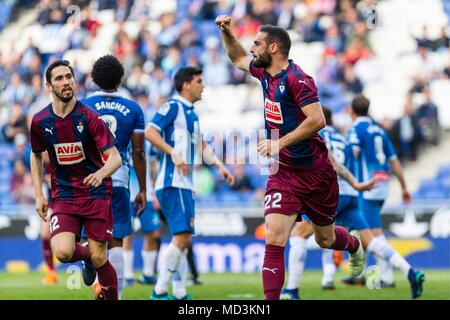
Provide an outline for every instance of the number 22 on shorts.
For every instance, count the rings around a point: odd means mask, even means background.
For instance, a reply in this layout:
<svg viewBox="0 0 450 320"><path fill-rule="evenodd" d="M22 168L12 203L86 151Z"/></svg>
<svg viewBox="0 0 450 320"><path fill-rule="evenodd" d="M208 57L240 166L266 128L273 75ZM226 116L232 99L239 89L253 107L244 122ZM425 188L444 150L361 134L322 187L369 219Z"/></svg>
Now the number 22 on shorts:
<svg viewBox="0 0 450 320"><path fill-rule="evenodd" d="M277 193L265 195L265 208L266 210L272 208L281 208L281 204L278 203L282 200L282 194L277 192Z"/></svg>

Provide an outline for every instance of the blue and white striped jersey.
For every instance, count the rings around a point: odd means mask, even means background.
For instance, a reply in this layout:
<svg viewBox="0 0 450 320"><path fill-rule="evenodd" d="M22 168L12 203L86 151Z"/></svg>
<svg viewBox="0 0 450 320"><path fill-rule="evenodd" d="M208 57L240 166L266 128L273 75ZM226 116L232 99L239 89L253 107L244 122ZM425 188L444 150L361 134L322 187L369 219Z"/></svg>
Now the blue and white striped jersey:
<svg viewBox="0 0 450 320"><path fill-rule="evenodd" d="M160 107L159 111L154 116L149 125L153 126L160 131L165 142L172 146L174 149L190 167L190 173L186 176L181 173L175 166L170 155L163 153L159 173L155 185L155 190L170 187L185 189L194 190L192 175L194 163L199 158L195 157L200 150L201 137L198 117L192 104L179 95L175 95Z"/></svg>
<svg viewBox="0 0 450 320"><path fill-rule="evenodd" d="M397 155L389 137L383 128L382 128L369 117L358 117L355 121L349 133L348 139L351 144L353 149L359 151L359 156L357 160L359 181L366 181L375 177L378 179L377 186L372 190L363 192L363 198L369 200L384 200L388 195L388 180L390 172L390 161L398 156Z"/></svg>
<svg viewBox="0 0 450 320"><path fill-rule="evenodd" d="M348 144L346 138L341 134L337 132L334 127L329 126L325 126L319 133L324 140L329 151L333 155L334 159L343 165L356 177L353 153L350 144ZM338 177L339 191L339 195L358 196L358 191L353 188L349 183L342 178Z"/></svg>

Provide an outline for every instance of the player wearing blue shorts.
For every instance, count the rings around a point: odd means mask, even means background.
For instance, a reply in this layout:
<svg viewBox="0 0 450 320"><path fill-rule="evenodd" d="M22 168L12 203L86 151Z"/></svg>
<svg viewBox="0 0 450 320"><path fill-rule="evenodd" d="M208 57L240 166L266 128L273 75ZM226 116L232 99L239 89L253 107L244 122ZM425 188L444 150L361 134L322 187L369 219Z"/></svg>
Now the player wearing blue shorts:
<svg viewBox="0 0 450 320"><path fill-rule="evenodd" d="M128 147L131 141L133 162L139 185L139 191L133 200L139 205L137 216L144 211L147 202L146 195L146 171L144 145L144 129L145 125L143 112L139 105L133 101L123 97L117 93L124 73L123 67L117 58L111 55L107 55L98 59L94 64L91 74L93 81L102 89L82 101L100 114L100 118L105 122L118 141L117 147L122 159L122 166L113 176L112 206L114 219L113 238L108 244L108 252L109 258L117 273L119 298L122 294L124 266L123 249L123 239L131 233L131 227L129 180L130 171L129 166ZM95 289L96 293L100 292L97 285Z"/></svg>
<svg viewBox="0 0 450 320"><path fill-rule="evenodd" d="M136 217L137 210L135 203L131 203L130 209L135 223L133 223L133 232L141 230L143 234L144 240L141 254L143 262L143 274L138 278L138 282L142 284L156 284L156 274L155 276L157 258L161 240L161 224L159 212L160 210L160 205L154 193L154 183L158 172L157 165L157 155L153 148L146 148L150 149L148 153L147 170L147 205L143 213L138 217ZM134 252L132 246L132 235L128 235L124 240L124 274L126 286L134 284L133 269ZM137 191L131 183L130 190L133 200L133 194ZM136 219L139 219L139 228L136 227Z"/></svg>
<svg viewBox="0 0 450 320"><path fill-rule="evenodd" d="M373 236L377 238L381 243L388 245L381 226L381 209L385 200L388 195L388 182L391 169L399 181L402 189L402 195L404 203L409 203L411 199L404 177L402 167L390 140L385 131L375 122L368 116L370 101L362 95L357 95L352 101L351 115L354 121L353 126L349 133L349 140L352 146L354 156L357 161L357 170L360 180L375 178L378 182L377 186L372 190L363 192L361 201L362 205L362 210ZM425 276L421 271L415 271L407 261L397 253L391 256L387 263L383 262L382 259L377 259L377 264L381 264L381 274L382 280L386 283L393 284L394 280L392 271L385 270L389 265L399 268L407 277L411 284L412 298L418 298L422 293Z"/></svg>
<svg viewBox="0 0 450 320"><path fill-rule="evenodd" d="M160 169L155 185L156 195L158 199L172 238L162 262L162 266L151 299L167 300L173 298L167 294L169 282L173 277L173 296L177 299L189 299L186 289L187 265L186 250L193 240L191 236L194 232L194 221L195 213L192 175L194 163L200 163L202 154L206 163L217 166L221 176L230 184L234 184L234 177L211 151L203 140L200 131L198 118L193 104L200 99L204 88L202 80L202 69L193 67L186 67L178 70L174 77L174 87L178 93L162 105L146 129L145 136L155 148L163 152Z"/></svg>
<svg viewBox="0 0 450 320"><path fill-rule="evenodd" d="M356 229L360 233L363 246L365 250L372 253L381 259L391 263L400 268L408 262L386 242L381 241L373 235L364 213L358 199L358 192L346 181L340 178L338 182L340 191L339 202L337 210L337 224L348 228L351 230ZM347 143L345 137L338 133L332 126L332 112L328 109L324 107L324 114L328 125L321 131L321 135L324 139L330 152L335 160L346 166L352 175L356 175L356 166L351 143ZM283 297L287 299L298 298L298 292L299 278L296 274L301 274L306 257L306 240L312 233L311 228L306 224L300 226L298 231L300 239L293 239L294 252L292 259L289 263L293 269L291 280L291 269L290 271L288 285L283 293ZM322 258L323 266L322 288L327 289L334 289L334 275L336 268L333 258L333 254L332 250L325 250ZM295 249L296 245L301 248ZM301 266L300 273L298 266ZM296 250L300 251L299 255ZM370 181L375 179L372 177Z"/></svg>

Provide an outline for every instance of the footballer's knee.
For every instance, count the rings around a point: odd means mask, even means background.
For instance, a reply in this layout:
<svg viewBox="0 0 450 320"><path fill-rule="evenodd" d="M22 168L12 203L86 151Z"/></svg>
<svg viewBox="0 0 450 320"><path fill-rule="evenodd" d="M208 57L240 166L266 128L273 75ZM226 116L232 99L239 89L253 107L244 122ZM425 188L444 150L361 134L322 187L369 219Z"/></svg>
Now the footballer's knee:
<svg viewBox="0 0 450 320"><path fill-rule="evenodd" d="M90 258L91 262L94 267L95 268L99 268L104 265L107 261L107 255L103 253L97 254L99 253L92 253Z"/></svg>
<svg viewBox="0 0 450 320"><path fill-rule="evenodd" d="M67 247L61 246L56 246L53 250L54 253L56 258L62 263L66 263L70 261L74 252L74 251L73 247L72 249Z"/></svg>
<svg viewBox="0 0 450 320"><path fill-rule="evenodd" d="M273 230L267 230L266 235L266 244L274 245L279 246L286 246L287 241L289 236L289 234L284 234L272 231Z"/></svg>
<svg viewBox="0 0 450 320"><path fill-rule="evenodd" d="M333 235L328 237L326 236L321 235L317 235L316 234L315 239L318 245L322 248L329 248L333 245L336 240L335 236Z"/></svg>

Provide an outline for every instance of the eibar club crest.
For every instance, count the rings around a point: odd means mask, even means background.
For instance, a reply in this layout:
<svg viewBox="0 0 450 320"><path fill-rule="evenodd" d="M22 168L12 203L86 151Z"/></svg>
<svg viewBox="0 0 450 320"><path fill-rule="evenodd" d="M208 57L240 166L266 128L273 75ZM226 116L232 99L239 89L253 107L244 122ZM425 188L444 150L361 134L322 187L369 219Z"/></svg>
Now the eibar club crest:
<svg viewBox="0 0 450 320"><path fill-rule="evenodd" d="M284 82L281 82L279 86L280 92L283 93L285 89L285 87Z"/></svg>
<svg viewBox="0 0 450 320"><path fill-rule="evenodd" d="M77 126L78 131L81 133L83 132L84 128L84 126L82 122L80 120Z"/></svg>

